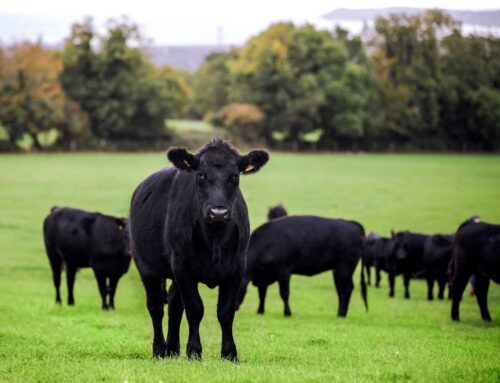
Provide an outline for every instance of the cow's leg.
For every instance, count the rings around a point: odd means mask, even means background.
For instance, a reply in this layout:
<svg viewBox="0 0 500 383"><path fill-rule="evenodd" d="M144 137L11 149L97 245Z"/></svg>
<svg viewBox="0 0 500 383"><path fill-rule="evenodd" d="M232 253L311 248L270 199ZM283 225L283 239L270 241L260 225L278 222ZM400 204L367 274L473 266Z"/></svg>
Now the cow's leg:
<svg viewBox="0 0 500 383"><path fill-rule="evenodd" d="M337 289L337 293L339 298L338 315L340 317L344 317L347 315L348 307L352 291L354 287L352 279L352 273L342 267L334 271L334 277L335 285Z"/></svg>
<svg viewBox="0 0 500 383"><path fill-rule="evenodd" d="M98 272L94 270L95 277L97 282L99 291L102 301L102 307L103 311L108 309L107 298L108 292L108 288L106 282L106 276L102 273Z"/></svg>
<svg viewBox="0 0 500 383"><path fill-rule="evenodd" d="M228 360L237 361L237 351L233 336L233 323L236 307L236 298L239 286L240 286L241 282L240 278L236 276L221 284L219 288L219 292L217 310L217 315L222 331L222 336L221 357Z"/></svg>
<svg viewBox="0 0 500 383"><path fill-rule="evenodd" d="M365 268L366 268L367 276L367 284L370 285L371 285L371 267L368 265L366 265Z"/></svg>
<svg viewBox="0 0 500 383"><path fill-rule="evenodd" d="M463 292L468 282L470 276L472 272L468 265L455 259L455 267L454 274L452 282L452 299L451 318L456 321L460 320L459 319L459 307Z"/></svg>
<svg viewBox="0 0 500 383"><path fill-rule="evenodd" d="M491 317L488 309L487 300L490 279L479 272L476 275L475 291L476 299L480 309L481 315L483 320L487 321L491 321Z"/></svg>
<svg viewBox="0 0 500 383"><path fill-rule="evenodd" d="M439 300L443 300L444 298L444 294L446 286L446 278L445 276L443 277L438 278L438 285L439 289L438 294L438 298Z"/></svg>
<svg viewBox="0 0 500 383"><path fill-rule="evenodd" d="M53 281L56 291L56 302L57 304L61 304L60 288L61 279L62 265L62 259L56 254L50 254L49 257L52 273Z"/></svg>
<svg viewBox="0 0 500 383"><path fill-rule="evenodd" d="M184 309L180 293L174 281L170 287L168 294L168 330L166 344L166 355L169 357L177 357L180 353L180 334L179 336L181 322Z"/></svg>
<svg viewBox="0 0 500 383"><path fill-rule="evenodd" d="M265 308L265 302L267 290L268 286L266 285L260 285L262 286L258 286L259 300L259 305L257 313L260 314L264 314Z"/></svg>
<svg viewBox="0 0 500 383"><path fill-rule="evenodd" d="M394 291L395 279L395 275L391 273L390 272L388 276L389 282L389 297L394 297Z"/></svg>
<svg viewBox="0 0 500 383"><path fill-rule="evenodd" d="M71 265L66 265L66 277L67 281L68 297L68 305L74 305L75 302L74 299L73 291L77 268Z"/></svg>
<svg viewBox="0 0 500 383"><path fill-rule="evenodd" d="M117 287L117 285L121 276L116 274L113 275L109 277L109 308L115 310L114 299Z"/></svg>
<svg viewBox="0 0 500 383"><path fill-rule="evenodd" d="M287 316L291 316L291 311L289 305L289 296L290 274L288 273L279 278L278 283L279 281L279 287L280 295L284 303L284 315Z"/></svg>
<svg viewBox="0 0 500 383"><path fill-rule="evenodd" d="M381 271L377 266L375 269L375 287L379 289L381 277Z"/></svg>
<svg viewBox="0 0 500 383"><path fill-rule="evenodd" d="M182 302L185 309L189 327L189 333L186 351L188 357L190 358L201 359L202 353L202 347L199 332L199 326L204 313L204 306L198 290L198 283L183 277L176 278L177 287L179 290L182 298Z"/></svg>
<svg viewBox="0 0 500 383"><path fill-rule="evenodd" d="M410 295L409 290L410 279L411 277L409 273L405 274L404 275L404 281L405 295L405 299L410 299Z"/></svg>
<svg viewBox="0 0 500 383"><path fill-rule="evenodd" d="M164 309L162 285L162 279L159 277L142 278L146 293L147 307L152 321L154 333L153 344L153 357L161 358L165 356L165 351L166 347L163 333L162 322L164 314Z"/></svg>
<svg viewBox="0 0 500 383"><path fill-rule="evenodd" d="M237 298L236 303L236 310L238 310L242 303L245 297L247 290L248 285L250 281L248 278L249 277L244 277L242 281L238 290Z"/></svg>
<svg viewBox="0 0 500 383"><path fill-rule="evenodd" d="M428 291L428 295L427 299L430 301L434 300L433 299L433 294L434 278L431 276L429 276L425 279L427 279Z"/></svg>

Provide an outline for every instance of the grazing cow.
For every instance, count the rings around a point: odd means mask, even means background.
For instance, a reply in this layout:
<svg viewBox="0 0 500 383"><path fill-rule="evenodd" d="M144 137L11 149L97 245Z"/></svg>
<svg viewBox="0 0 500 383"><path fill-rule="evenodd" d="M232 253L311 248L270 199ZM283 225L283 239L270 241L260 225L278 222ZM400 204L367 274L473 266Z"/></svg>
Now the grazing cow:
<svg viewBox="0 0 500 383"><path fill-rule="evenodd" d="M491 321L491 317L487 305L487 298L490 279L497 283L500 283L500 225L497 225L480 222L477 217L473 217L462 224L456 232L453 253L452 263L453 267L452 290L452 298L451 319L459 321L459 307L463 292L471 275L475 275L475 293L483 321Z"/></svg>
<svg viewBox="0 0 500 383"><path fill-rule="evenodd" d="M447 274L448 266L450 262L452 253L454 234L437 234L427 237L427 238L424 244L423 259L423 273L427 281L428 289L428 300L433 300L433 287L435 280L439 286L438 297L440 300L444 298L444 292L448 278Z"/></svg>
<svg viewBox="0 0 500 383"><path fill-rule="evenodd" d="M179 356L179 329L184 309L189 323L189 335L186 350L188 357L201 359L202 349L199 333L199 327L204 311L203 303L198 290L198 283L203 283L212 288L219 286L217 315L222 331L222 341L221 356L226 359L237 360L237 352L232 330L238 288L241 284L249 235L249 220L246 204L239 188L239 176L257 172L269 159L267 152L256 150L242 156L229 144L221 140L213 140L193 155L183 148L171 148L167 155L174 166L163 169L146 178L135 190L131 203L130 226L132 253L146 291L148 311L151 317L154 331L153 357ZM164 313L164 295L162 287L166 278L173 280L168 293L168 332L166 342L163 334L162 321Z"/></svg>
<svg viewBox="0 0 500 383"><path fill-rule="evenodd" d="M339 300L338 315L344 318L347 314L349 301L353 288L352 276L359 260L364 257L364 228L357 222L311 216L290 216L269 221L258 228L251 235L247 256L247 267L246 274L238 295L238 306L242 304L249 281L258 287L260 301L258 313L263 314L267 287L278 280L280 293L284 306L284 316L291 316L291 311L289 305L289 288L290 278L292 274L311 276L332 269ZM362 267L361 278L362 295L366 306L366 286Z"/></svg>
<svg viewBox="0 0 500 383"><path fill-rule="evenodd" d="M381 277L381 271L387 271L387 251L390 240L389 238L381 237L374 233L369 233L366 239L366 247L365 258L364 260L368 278L368 285L371 281L371 266L375 267L375 287L379 288Z"/></svg>
<svg viewBox="0 0 500 383"><path fill-rule="evenodd" d="M394 298L394 292L395 276L402 274L403 275L405 290L405 298L410 299L409 286L411 277L421 273L423 270L423 256L424 244L429 235L417 234L406 231L396 233L392 232L388 250L387 265L389 276L389 281L390 289L389 296Z"/></svg>
<svg viewBox="0 0 500 383"><path fill-rule="evenodd" d="M79 268L91 267L94 271L102 301L102 309L114 308L114 297L119 279L128 271L131 259L129 248L127 220L94 212L65 207L53 207L49 215L45 218L43 226L45 247L50 263L53 275L53 280L56 290L56 303L61 303L60 290L60 282L63 265L66 271L68 294L68 305L74 305L73 289L76 273Z"/></svg>
<svg viewBox="0 0 500 383"><path fill-rule="evenodd" d="M279 204L275 206L268 209L268 220L271 220L283 217L288 215L286 210L283 205Z"/></svg>

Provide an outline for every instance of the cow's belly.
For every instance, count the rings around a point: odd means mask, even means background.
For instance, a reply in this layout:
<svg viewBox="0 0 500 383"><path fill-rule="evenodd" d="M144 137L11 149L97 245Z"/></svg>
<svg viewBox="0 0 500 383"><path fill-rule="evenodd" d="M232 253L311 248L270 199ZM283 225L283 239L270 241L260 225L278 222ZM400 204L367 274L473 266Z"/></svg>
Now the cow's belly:
<svg viewBox="0 0 500 383"><path fill-rule="evenodd" d="M308 276L312 276L334 268L334 262L332 258L328 257L302 257L299 261L295 263L291 273L295 274Z"/></svg>

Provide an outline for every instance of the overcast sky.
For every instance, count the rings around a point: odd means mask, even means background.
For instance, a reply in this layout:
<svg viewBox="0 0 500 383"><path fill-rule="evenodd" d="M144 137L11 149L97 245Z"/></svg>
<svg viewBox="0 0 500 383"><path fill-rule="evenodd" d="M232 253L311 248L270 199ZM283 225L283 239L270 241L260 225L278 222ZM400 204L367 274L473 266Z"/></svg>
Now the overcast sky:
<svg viewBox="0 0 500 383"><path fill-rule="evenodd" d="M294 21L299 23L309 21L326 28L330 26L319 16L338 8L382 8L396 6L421 7L433 7L476 10L500 8L499 1L481 0L432 1L428 0L382 0L378 2L355 0L313 0L299 1L257 0L244 2L232 0L178 0L174 1L132 0L111 1L105 0L90 0L70 2L59 0L16 0L0 2L0 39L6 43L14 40L42 38L46 43L56 43L68 35L71 23L80 20L87 15L93 16L97 25L102 25L106 19L126 15L139 24L143 35L157 44L212 44L219 42L230 44L241 44L251 36L266 28L270 23L278 21Z"/></svg>

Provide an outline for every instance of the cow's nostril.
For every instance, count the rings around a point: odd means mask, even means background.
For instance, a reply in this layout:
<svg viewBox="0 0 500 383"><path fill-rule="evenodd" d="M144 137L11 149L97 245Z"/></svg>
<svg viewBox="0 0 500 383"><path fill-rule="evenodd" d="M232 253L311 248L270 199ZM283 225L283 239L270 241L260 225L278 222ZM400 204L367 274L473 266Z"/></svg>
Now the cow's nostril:
<svg viewBox="0 0 500 383"><path fill-rule="evenodd" d="M211 207L210 210L211 215L215 217L223 217L227 215L228 211L229 210L223 207Z"/></svg>

